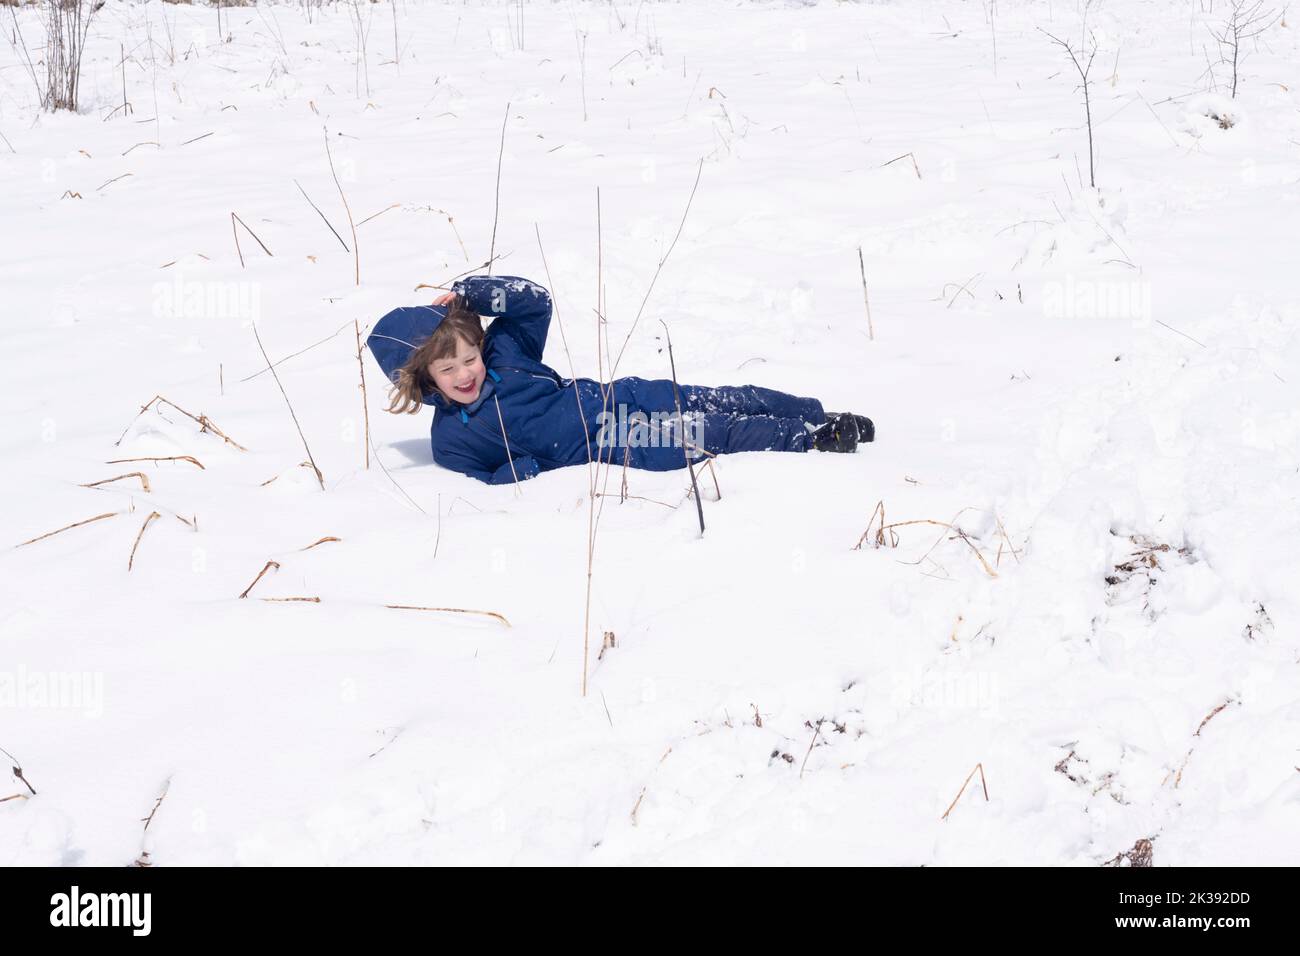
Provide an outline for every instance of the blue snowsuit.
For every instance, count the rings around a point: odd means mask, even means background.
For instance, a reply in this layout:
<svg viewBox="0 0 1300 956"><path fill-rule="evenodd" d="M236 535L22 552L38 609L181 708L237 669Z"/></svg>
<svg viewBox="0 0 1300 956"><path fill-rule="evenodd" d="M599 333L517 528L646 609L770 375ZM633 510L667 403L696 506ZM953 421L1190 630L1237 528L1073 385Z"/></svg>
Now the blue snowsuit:
<svg viewBox="0 0 1300 956"><path fill-rule="evenodd" d="M495 485L526 479L545 471L598 459L660 472L685 467L687 453L696 462L704 455L756 450L807 451L811 443L805 423L817 425L827 421L821 402L755 386L679 386L683 421L676 418L673 381L627 377L612 381L612 397L604 395L609 386L590 379L566 379L541 362L553 307L547 289L522 277L473 275L452 285L478 315L493 317L480 350L488 373L478 396L469 404L450 401L433 389L422 398L435 409L430 438L435 463ZM447 314L445 306L400 307L382 316L366 342L390 382L415 348L430 336Z"/></svg>

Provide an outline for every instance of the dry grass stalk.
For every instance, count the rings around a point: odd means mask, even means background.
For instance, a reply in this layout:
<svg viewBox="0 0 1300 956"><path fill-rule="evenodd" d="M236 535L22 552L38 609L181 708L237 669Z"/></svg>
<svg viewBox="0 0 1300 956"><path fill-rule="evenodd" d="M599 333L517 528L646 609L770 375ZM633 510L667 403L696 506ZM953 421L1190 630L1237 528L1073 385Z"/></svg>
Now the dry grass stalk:
<svg viewBox="0 0 1300 956"><path fill-rule="evenodd" d="M272 483L282 476L283 472L274 476L259 484L259 487L264 487ZM311 468L314 467L310 461L304 461L293 467Z"/></svg>
<svg viewBox="0 0 1300 956"><path fill-rule="evenodd" d="M875 547L883 547L886 543L884 532L885 509L883 504L883 500L879 500L871 515L867 526L855 545L853 550L861 550L863 544L870 535L873 524L879 519L880 526L877 530L874 541ZM889 547L896 547L898 543L897 535L891 532L892 539L889 543Z"/></svg>
<svg viewBox="0 0 1300 956"><path fill-rule="evenodd" d="M994 516L998 530L1007 548L1016 561L1016 563L1020 563L1020 550L1016 549L1012 543L999 517L995 511ZM1004 545L999 544L997 559L994 566L1000 566L1000 559Z"/></svg>
<svg viewBox="0 0 1300 956"><path fill-rule="evenodd" d="M333 179L338 190L347 215L353 240L353 248L355 268L355 285L359 286L360 282L359 263L359 246L356 235L356 227L345 195L337 176L332 159L332 154L330 149L327 128L323 128L328 161Z"/></svg>
<svg viewBox="0 0 1300 956"><path fill-rule="evenodd" d="M173 260L158 267L162 269L168 268L176 264L177 260ZM193 254L209 262L211 258L201 253L197 253Z"/></svg>
<svg viewBox="0 0 1300 956"><path fill-rule="evenodd" d="M323 476L316 464L296 416L296 413L261 342L256 323L253 323L253 329L257 343L271 373L285 400L296 428L307 452L308 460L322 491L326 490Z"/></svg>
<svg viewBox="0 0 1300 956"><path fill-rule="evenodd" d="M586 446L588 461L588 485L587 568L584 613L581 694L586 697L589 659L590 609L594 556L595 538L599 517L596 505L599 474L599 455L593 456L590 441L590 432L581 398L578 391L576 372L567 342L567 333L552 294L552 311L561 335L561 340L570 365L570 379L586 439ZM540 229L535 222L535 232L549 287L553 290L554 286L540 236ZM598 339L597 348L598 357L600 328L598 323L597 330ZM596 464L595 470L591 469L594 460ZM608 408L608 397L604 404Z"/></svg>
<svg viewBox="0 0 1300 956"><path fill-rule="evenodd" d="M861 279L863 289L868 325L869 339L874 341L874 330L871 315L863 254L861 246L859 246L858 251Z"/></svg>
<svg viewBox="0 0 1300 956"><path fill-rule="evenodd" d="M610 371L611 380L615 377L622 356L641 316L659 275L664 265L674 249L682 231L697 189L703 166L703 159L701 159L697 169L697 175L690 194L677 231L668 249L659 263L636 315Z"/></svg>
<svg viewBox="0 0 1300 956"><path fill-rule="evenodd" d="M637 814L640 806L648 788L648 782L640 792L634 806L631 811L631 822L634 827L638 825ZM672 747L669 746L655 767L661 766L668 756L672 751Z"/></svg>
<svg viewBox="0 0 1300 956"><path fill-rule="evenodd" d="M35 789L25 777L19 760L6 750L0 747L0 753L2 753L12 761L11 770L14 776L25 784L32 795L36 795Z"/></svg>
<svg viewBox="0 0 1300 956"><path fill-rule="evenodd" d="M705 449L697 449L707 456L704 460L704 465L708 467L711 476L712 476L715 487L715 501L721 501L721 496L720 487L713 464L714 453L710 453ZM693 494L693 489L688 489L686 495L688 500ZM688 443L688 447L695 448L697 447ZM626 464L624 474L626 475ZM633 496L624 496L627 497L635 497ZM626 476L624 482L626 483Z"/></svg>
<svg viewBox="0 0 1300 956"><path fill-rule="evenodd" d="M297 550L302 551L309 550L323 543L330 542L341 542L340 538L332 536L327 536L321 538L312 544Z"/></svg>
<svg viewBox="0 0 1300 956"><path fill-rule="evenodd" d="M17 793L0 799L0 803L6 802L11 800L20 799L25 800L29 799L29 795L21 793Z"/></svg>
<svg viewBox="0 0 1300 956"><path fill-rule="evenodd" d="M691 480L691 488L695 495L696 507L701 536L705 533L705 524L696 473L690 458L690 449L696 447L684 438L686 433L679 387L677 381L671 339L666 321L659 320L664 329L670 365L671 376L677 421L683 441L683 451L685 464Z"/></svg>
<svg viewBox="0 0 1300 956"><path fill-rule="evenodd" d="M617 640L614 631L605 631L603 635L602 645L597 657L598 661L603 659L604 653L608 650L617 647Z"/></svg>
<svg viewBox="0 0 1300 956"><path fill-rule="evenodd" d="M1162 787L1173 777L1175 789L1180 786L1183 773L1190 759L1194 748L1189 748L1176 769L1168 772L1161 782ZM1205 726L1216 716L1233 702L1233 698L1228 698L1210 711L1201 721L1193 735L1198 738Z"/></svg>
<svg viewBox="0 0 1300 956"><path fill-rule="evenodd" d="M620 501L629 500L643 500L658 504L673 510L680 506L674 505L660 500L642 496L627 494L619 494ZM601 492L597 492L596 496L601 498L606 497L612 497L614 496Z"/></svg>
<svg viewBox="0 0 1300 956"><path fill-rule="evenodd" d="M960 799L970 781L978 770L986 803L989 799L986 781L982 767L982 763L977 763L964 782L956 797L942 816L940 820L946 820L952 810Z"/></svg>
<svg viewBox="0 0 1300 956"><path fill-rule="evenodd" d="M318 597L264 597L259 600L270 602L299 602L320 603L321 599Z"/></svg>
<svg viewBox="0 0 1300 956"><path fill-rule="evenodd" d="M400 208L402 203L393 203L368 217L360 221L356 224L358 227L387 212L395 208Z"/></svg>
<svg viewBox="0 0 1300 956"><path fill-rule="evenodd" d="M105 463L125 463L139 461L188 461L194 464L201 469L206 470L202 463L192 456L186 455L179 456L149 457L141 457L109 460Z"/></svg>
<svg viewBox="0 0 1300 956"><path fill-rule="evenodd" d="M232 231L237 249L237 253L241 264L241 268L245 268L245 264L238 238L238 233L235 227L237 223L245 228L245 229L258 243L267 255L273 257L273 255L270 251L260 239L233 210L231 213L232 225Z"/></svg>
<svg viewBox="0 0 1300 956"><path fill-rule="evenodd" d="M20 543L14 547L24 546L49 537L58 533L96 521L115 516L123 512L111 512L102 514L76 522Z"/></svg>
<svg viewBox="0 0 1300 956"><path fill-rule="evenodd" d="M357 356L360 373L360 387L363 397L363 413L365 444L365 468L369 471L370 463L369 447L370 443L370 428L368 414L368 399L365 380L363 356L363 349L358 319L354 319L354 326L356 334L357 348Z"/></svg>
<svg viewBox="0 0 1300 956"><path fill-rule="evenodd" d="M989 564L980 550L964 531L951 522L944 522L931 519L920 519L884 524L884 501L879 501L871 516L867 529L863 532L854 548L860 550L863 542L871 536L872 526L879 520L874 536L874 547L898 547L899 539L894 529L905 526L926 524L941 527L953 532L953 539L960 539L973 551L984 570L991 577L998 577L997 573ZM920 564L944 537L943 535L917 562L903 562L910 564Z"/></svg>
<svg viewBox="0 0 1300 956"><path fill-rule="evenodd" d="M1126 860L1130 867L1151 867L1153 863L1153 843L1154 837L1138 839L1131 850L1122 851L1109 861L1104 862L1101 866L1112 867L1121 867Z"/></svg>
<svg viewBox="0 0 1300 956"><path fill-rule="evenodd" d="M171 778L168 778L164 783L163 787L153 807L147 817L142 819L144 826L143 830L146 832L160 806L168 792L170 786Z"/></svg>
<svg viewBox="0 0 1300 956"><path fill-rule="evenodd" d="M944 526L955 533L949 540L961 539L973 551L986 573L991 577L996 578L1000 575L990 566L980 550L970 539L968 535L954 524L923 519L918 521L897 523L886 527L889 529L906 524L926 523ZM942 535L921 558L914 562L903 562L910 564L917 564L926 559L938 544L946 537Z"/></svg>
<svg viewBox="0 0 1300 956"><path fill-rule="evenodd" d="M141 472L132 472L94 482L81 484L80 487L95 487L127 478L135 477L139 478L142 484L142 490L149 493L151 490L147 477Z"/></svg>
<svg viewBox="0 0 1300 956"><path fill-rule="evenodd" d="M321 218L343 247L346 252L351 252L346 243L338 233L321 210L310 198L295 178L294 182L304 197Z"/></svg>
<svg viewBox="0 0 1300 956"><path fill-rule="evenodd" d="M520 487L518 475L513 462L513 456L510 450L498 397L494 393L493 398L496 409L505 447L507 452L508 461L514 481L514 490L516 495L520 494Z"/></svg>
<svg viewBox="0 0 1300 956"><path fill-rule="evenodd" d="M813 736L800 768L799 777L802 779L806 765L820 733L820 728L824 718L819 718L813 728L814 732ZM805 722L805 726L812 726L809 722Z"/></svg>
<svg viewBox="0 0 1300 956"><path fill-rule="evenodd" d="M267 570L273 567L278 570L281 566L273 560L268 560L264 566L255 578L250 584L239 596L240 599L246 598L251 590L260 580Z"/></svg>
<svg viewBox="0 0 1300 956"><path fill-rule="evenodd" d="M896 157L877 168L884 168L893 163L906 158L910 158L916 175L919 181L922 177L914 155L911 151Z"/></svg>
<svg viewBox="0 0 1300 956"><path fill-rule="evenodd" d="M625 500L630 497L628 479L628 471L630 456L630 448L625 448L624 459L622 468L620 488L620 500Z"/></svg>
<svg viewBox="0 0 1300 956"><path fill-rule="evenodd" d="M1198 727L1193 736L1199 737L1202 730L1210 720L1232 703L1232 699L1228 699L1218 705L1206 715Z"/></svg>
<svg viewBox="0 0 1300 956"><path fill-rule="evenodd" d="M613 444L606 460L602 461L599 455L593 457L588 439L589 508L588 513L588 561L584 618L583 651L581 693L585 697L587 690L589 660L590 614L594 552L613 456ZM702 173L703 163L702 158L697 169L697 174L676 233L668 249L660 260L636 315L616 358L609 363L609 375L611 380L615 377L618 365L644 310L655 285L683 230ZM601 356L601 338L605 320L602 313L603 299L603 278L598 270L602 267L601 246L600 195L597 189L597 219L598 259L596 327L597 331L597 356ZM575 398L587 434L585 414L578 392L572 359L562 321L559 324L566 354L569 358ZM613 395L612 388L602 389L604 411L608 414ZM541 242L539 229L534 225L549 283L553 287ZM694 486L695 476L688 457L687 464ZM627 489L625 460L623 487L624 497ZM697 492L697 506L701 512L700 521L703 526L702 509ZM602 463L606 467L602 484L600 473ZM691 449L690 442L684 442L687 452ZM606 352L608 352L608 340L606 335Z"/></svg>
<svg viewBox="0 0 1300 956"><path fill-rule="evenodd" d="M504 113L499 147L498 164L496 174L496 183L494 195L494 213L491 237L489 261L495 258L495 244L499 215L499 199L501 172L503 160L505 138L509 115L510 102L507 102ZM491 274L490 266L487 274Z"/></svg>
<svg viewBox="0 0 1300 956"><path fill-rule="evenodd" d="M97 187L97 191L102 189L115 182L134 175L129 172L113 178L103 183Z"/></svg>
<svg viewBox="0 0 1300 956"><path fill-rule="evenodd" d="M431 607L385 604L384 607L396 609L406 609L439 612L446 612L488 616L500 621L508 627L511 627L510 622L502 615L497 612L447 607Z"/></svg>
<svg viewBox="0 0 1300 956"><path fill-rule="evenodd" d="M429 206L413 207L413 211L429 211L445 217L461 249L467 263L470 261L467 250L456 226L452 215L445 210ZM395 203L357 224L361 225L393 208L400 208L402 204ZM432 288L441 288L434 286L421 286ZM492 259L501 257L490 257L489 264Z"/></svg>
<svg viewBox="0 0 1300 956"><path fill-rule="evenodd" d="M151 521L162 516L156 511L152 511L145 519L138 533L130 553L128 563L128 571L132 571L134 555L145 532Z"/></svg>
<svg viewBox="0 0 1300 956"><path fill-rule="evenodd" d="M344 322L335 332L312 344L275 362L274 365L278 367L281 364L329 341L336 336L347 326ZM241 383L249 381L265 373L270 369L264 368L239 380Z"/></svg>
<svg viewBox="0 0 1300 956"><path fill-rule="evenodd" d="M226 435L204 414L196 416L160 395L156 395L140 409L136 417L127 427L114 445L119 445L132 424L156 402L163 403L168 405L200 424L202 432L211 432L242 451L248 450Z"/></svg>
<svg viewBox="0 0 1300 956"><path fill-rule="evenodd" d="M470 268L450 277L440 284L417 283L413 291L418 291L424 289L432 289L444 292L453 291L451 285L459 279L483 269L490 269L494 262L504 256L494 255L483 263Z"/></svg>

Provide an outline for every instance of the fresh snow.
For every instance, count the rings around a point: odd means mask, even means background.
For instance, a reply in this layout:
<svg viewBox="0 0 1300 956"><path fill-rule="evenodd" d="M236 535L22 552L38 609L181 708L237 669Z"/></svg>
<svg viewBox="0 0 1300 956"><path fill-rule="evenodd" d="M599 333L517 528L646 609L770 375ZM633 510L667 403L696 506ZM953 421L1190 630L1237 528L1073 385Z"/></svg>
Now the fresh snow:
<svg viewBox="0 0 1300 956"><path fill-rule="evenodd" d="M41 113L20 47L0 48L0 281L3 287L4 566L0 571L0 745L22 764L0 802L0 863L32 865L353 864L1103 864L1152 839L1154 865L1294 863L1300 853L1299 642L1300 303L1295 286L1300 205L1300 51L1291 14L1248 47L1236 100L1208 29L1219 16L1185 0L1103 0L1088 7L1097 185L1092 191L1078 75L1043 30L1079 44L1082 8L1066 3L525 3L520 50L516 3L400 4L388 4L225 7L207 7L110 0L93 21L79 115ZM879 439L854 455L739 454L702 473L703 537L683 472L609 477L592 563L587 694L582 696L589 516L586 468L558 469L516 487L488 487L431 463L428 416L387 415L378 365L363 356L374 452L366 470L356 331L487 260L495 231L496 271L545 283L557 302L546 358L563 376L608 374L594 313L602 281L610 351L616 354L681 223L698 172L699 186L617 372L667 378L666 322L680 382L777 387L874 418ZM358 230L360 272L295 181L352 247L326 144ZM44 39L36 7L4 18L37 58ZM254 323L325 480L322 490L254 335ZM155 394L213 422L242 452L166 404L137 415ZM384 608L385 603L497 611L511 626L483 616ZM900 526L855 549L878 505ZM19 547L18 543L108 511L120 514ZM857 249L864 256L875 339L869 340ZM182 455L189 461L106 464L110 459ZM355 13L370 30L359 57Z"/></svg>

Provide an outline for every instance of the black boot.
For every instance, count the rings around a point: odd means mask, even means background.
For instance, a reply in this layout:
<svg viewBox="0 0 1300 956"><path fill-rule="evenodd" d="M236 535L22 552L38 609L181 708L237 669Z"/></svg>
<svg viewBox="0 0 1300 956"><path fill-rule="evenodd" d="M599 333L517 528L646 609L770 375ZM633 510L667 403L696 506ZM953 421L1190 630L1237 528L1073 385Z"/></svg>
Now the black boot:
<svg viewBox="0 0 1300 956"><path fill-rule="evenodd" d="M858 427L852 415L848 414L828 415L827 421L813 430L810 435L810 444L813 449L825 452L848 453L854 452L858 443Z"/></svg>
<svg viewBox="0 0 1300 956"><path fill-rule="evenodd" d="M865 416L857 415L849 415L856 423L859 444L873 442L875 433L874 425L871 419ZM827 417L829 421L849 413L831 413L827 412Z"/></svg>

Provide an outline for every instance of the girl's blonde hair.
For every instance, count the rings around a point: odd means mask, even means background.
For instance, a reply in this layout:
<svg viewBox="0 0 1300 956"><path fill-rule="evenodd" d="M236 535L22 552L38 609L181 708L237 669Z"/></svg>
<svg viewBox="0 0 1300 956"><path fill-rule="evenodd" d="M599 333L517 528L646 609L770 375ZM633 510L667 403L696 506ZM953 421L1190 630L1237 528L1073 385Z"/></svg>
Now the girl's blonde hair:
<svg viewBox="0 0 1300 956"><path fill-rule="evenodd" d="M408 359L396 372L396 381L392 383L389 394L390 404L386 411L396 414L414 414L424 405L424 395L435 388L427 367L435 361L456 355L457 339L462 339L472 347L481 348L484 334L480 317L470 309L458 295L449 305L447 315L430 336L413 351Z"/></svg>

